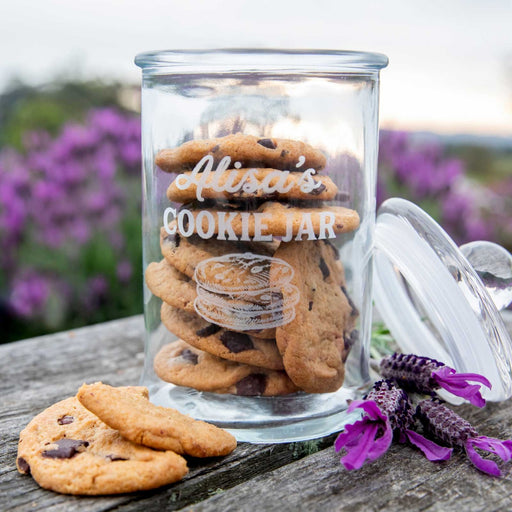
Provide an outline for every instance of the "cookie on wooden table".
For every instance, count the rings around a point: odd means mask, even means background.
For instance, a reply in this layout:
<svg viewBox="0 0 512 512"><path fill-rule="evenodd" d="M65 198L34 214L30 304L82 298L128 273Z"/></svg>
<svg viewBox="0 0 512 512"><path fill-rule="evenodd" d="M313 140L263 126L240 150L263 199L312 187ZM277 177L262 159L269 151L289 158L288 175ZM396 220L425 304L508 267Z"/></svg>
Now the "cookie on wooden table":
<svg viewBox="0 0 512 512"><path fill-rule="evenodd" d="M173 409L154 405L147 398L130 393L120 388L116 388L100 383L89 385L83 384L76 395L81 404L111 427L117 430L126 438L136 443L162 450L171 450L177 453L190 455L196 457L210 457L227 455L236 448L236 439L226 431L208 423L196 420Z"/></svg>
<svg viewBox="0 0 512 512"><path fill-rule="evenodd" d="M81 405L76 397L72 397L53 405L35 417L20 434L18 449L17 466L19 472L32 475L39 485L44 488L67 494L99 495L123 493L151 489L175 482L183 478L188 471L185 459L172 451L158 451L129 441ZM141 400L147 400L147 389L144 393L139 390L124 390Z"/></svg>

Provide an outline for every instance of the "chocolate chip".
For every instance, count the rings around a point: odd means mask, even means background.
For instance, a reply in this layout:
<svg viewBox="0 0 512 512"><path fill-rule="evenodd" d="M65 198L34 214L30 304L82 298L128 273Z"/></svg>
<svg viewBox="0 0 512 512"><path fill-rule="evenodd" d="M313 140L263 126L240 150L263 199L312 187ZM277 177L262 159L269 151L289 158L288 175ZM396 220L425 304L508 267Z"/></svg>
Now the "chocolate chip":
<svg viewBox="0 0 512 512"><path fill-rule="evenodd" d="M348 293L345 287L341 285L341 289L344 294L346 297L349 304L351 308L351 316L357 316L359 313L357 308L348 294Z"/></svg>
<svg viewBox="0 0 512 512"><path fill-rule="evenodd" d="M282 292L278 291L280 292L271 292L271 304L277 303L281 303L283 300L283 296Z"/></svg>
<svg viewBox="0 0 512 512"><path fill-rule="evenodd" d="M334 200L340 202L346 202L350 200L350 194L346 192L340 192L335 195Z"/></svg>
<svg viewBox="0 0 512 512"><path fill-rule="evenodd" d="M312 195L318 195L322 193L326 188L326 186L322 183L321 182L319 186L313 189L310 193ZM316 180L312 180L316 183L314 184L318 184L319 182Z"/></svg>
<svg viewBox="0 0 512 512"><path fill-rule="evenodd" d="M59 425L65 425L70 424L74 422L74 417L69 415L65 415L61 417L57 419L57 421Z"/></svg>
<svg viewBox="0 0 512 512"><path fill-rule="evenodd" d="M344 346L342 354L342 359L343 363L345 363L348 357L349 353L351 349L358 340L359 338L359 334L358 330L354 330L349 333L350 334L344 333Z"/></svg>
<svg viewBox="0 0 512 512"><path fill-rule="evenodd" d="M17 461L17 465L20 471L24 474L30 474L30 467L26 460L24 458L20 457L18 457Z"/></svg>
<svg viewBox="0 0 512 512"><path fill-rule="evenodd" d="M111 460L112 461L125 461L130 459L128 459L120 456L114 455L107 455L106 458Z"/></svg>
<svg viewBox="0 0 512 512"><path fill-rule="evenodd" d="M198 363L198 355L188 349L186 349L181 352L180 356L187 361L195 365Z"/></svg>
<svg viewBox="0 0 512 512"><path fill-rule="evenodd" d="M281 152L280 157L283 158L289 153L288 151L283 149Z"/></svg>
<svg viewBox="0 0 512 512"><path fill-rule="evenodd" d="M345 332L344 332L343 336L344 344L343 351L342 349L341 356L342 362L345 363L348 357L351 348L353 344L353 342L350 337L350 335Z"/></svg>
<svg viewBox="0 0 512 512"><path fill-rule="evenodd" d="M214 153L218 151L220 147L220 145L216 144L218 145L216 145L209 151L212 153Z"/></svg>
<svg viewBox="0 0 512 512"><path fill-rule="evenodd" d="M348 336L344 333L344 344L350 348L359 340L359 332L356 328L350 332Z"/></svg>
<svg viewBox="0 0 512 512"><path fill-rule="evenodd" d="M42 456L46 458L50 458L67 459L71 458L79 452L78 448L86 447L90 444L86 441L63 438L50 444L56 444L58 448L50 450L46 450L42 452Z"/></svg>
<svg viewBox="0 0 512 512"><path fill-rule="evenodd" d="M324 281L330 275L330 271L324 259L321 256L319 266L323 276Z"/></svg>
<svg viewBox="0 0 512 512"><path fill-rule="evenodd" d="M221 334L220 338L225 347L229 350L234 353L238 353L244 351L254 349L254 346L251 339L247 334L230 331L226 331Z"/></svg>
<svg viewBox="0 0 512 512"><path fill-rule="evenodd" d="M269 200L273 200L277 198L278 196L277 192L275 193L269 193L263 194L259 196L259 199Z"/></svg>
<svg viewBox="0 0 512 512"><path fill-rule="evenodd" d="M265 138L266 139L261 139L256 142L266 148L271 149L276 149L277 146L276 145L271 139Z"/></svg>
<svg viewBox="0 0 512 512"><path fill-rule="evenodd" d="M310 301L308 306L308 310L311 311L313 306L313 301Z"/></svg>
<svg viewBox="0 0 512 512"><path fill-rule="evenodd" d="M171 243L177 248L179 246L180 242L180 237L178 233L174 233L176 234L168 234L163 238L164 242Z"/></svg>
<svg viewBox="0 0 512 512"><path fill-rule="evenodd" d="M267 377L265 374L251 374L239 381L236 385L236 394L243 396L251 396L260 395L264 393L266 387Z"/></svg>
<svg viewBox="0 0 512 512"><path fill-rule="evenodd" d="M336 260L339 260L340 258L338 249L336 247L330 240L327 239L324 241L326 245L330 247Z"/></svg>
<svg viewBox="0 0 512 512"><path fill-rule="evenodd" d="M217 332L221 330L221 327L215 324L209 324L207 326L196 331L196 335L202 337L207 337L217 333Z"/></svg>

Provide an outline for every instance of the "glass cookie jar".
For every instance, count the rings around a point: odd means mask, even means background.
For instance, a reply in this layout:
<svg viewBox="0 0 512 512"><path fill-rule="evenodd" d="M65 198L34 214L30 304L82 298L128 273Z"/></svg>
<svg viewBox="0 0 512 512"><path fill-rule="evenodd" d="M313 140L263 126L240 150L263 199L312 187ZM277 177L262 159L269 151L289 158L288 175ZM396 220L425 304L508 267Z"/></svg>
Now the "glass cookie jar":
<svg viewBox="0 0 512 512"><path fill-rule="evenodd" d="M371 328L378 122L379 70L387 65L387 58L379 54L333 51L223 50L215 51L167 51L139 54L135 62L142 68L143 220L144 300L147 335L143 384L149 387L151 400L231 430L241 442L281 442L314 438L342 429L348 400L358 398L369 385L369 348Z"/></svg>

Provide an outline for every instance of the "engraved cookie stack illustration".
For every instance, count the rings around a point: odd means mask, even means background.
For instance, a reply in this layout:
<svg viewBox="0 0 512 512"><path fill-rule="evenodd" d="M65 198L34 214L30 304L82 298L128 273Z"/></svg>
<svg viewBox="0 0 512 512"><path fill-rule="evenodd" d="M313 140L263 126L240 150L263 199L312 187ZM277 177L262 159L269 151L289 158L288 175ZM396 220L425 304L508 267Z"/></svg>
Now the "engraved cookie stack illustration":
<svg viewBox="0 0 512 512"><path fill-rule="evenodd" d="M356 230L360 223L356 210L329 204L339 191L331 177L320 174L327 161L322 152L301 141L233 134L220 138L187 142L175 149L164 149L157 154L155 162L159 169L174 175L166 193L171 205L179 203L180 207L169 206L164 212L160 238L163 260L148 264L145 275L150 291L162 300L161 319L164 326L179 339L162 347L154 361L155 372L162 380L201 391L247 395L273 396L299 392L322 393L337 391L343 384L345 359L358 334L354 328L358 313L346 292L344 272L336 247L330 242L339 234Z"/></svg>

